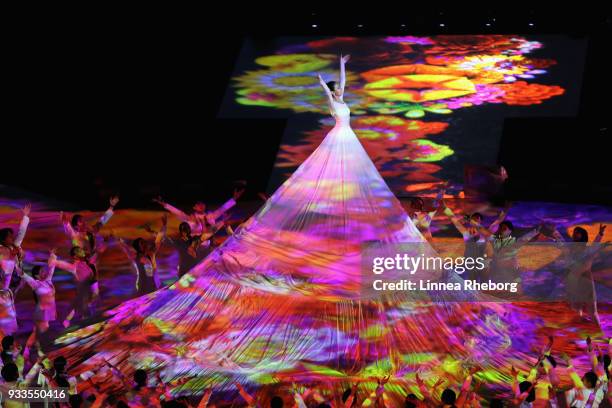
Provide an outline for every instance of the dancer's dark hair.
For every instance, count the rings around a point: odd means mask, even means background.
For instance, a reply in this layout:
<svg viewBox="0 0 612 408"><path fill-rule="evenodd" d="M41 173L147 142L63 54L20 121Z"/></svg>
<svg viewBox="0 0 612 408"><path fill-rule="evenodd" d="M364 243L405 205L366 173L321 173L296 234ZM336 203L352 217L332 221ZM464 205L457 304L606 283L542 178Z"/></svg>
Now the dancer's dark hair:
<svg viewBox="0 0 612 408"><path fill-rule="evenodd" d="M270 407L273 408L282 408L284 404L282 398L281 398L278 396L273 396L270 402Z"/></svg>
<svg viewBox="0 0 612 408"><path fill-rule="evenodd" d="M9 362L2 367L1 374L2 378L7 382L13 382L18 380L19 376L19 371L16 364L12 362Z"/></svg>
<svg viewBox="0 0 612 408"><path fill-rule="evenodd" d="M586 380L586 382L590 383L590 387L587 388L592 388L596 386L598 378L596 374L592 371L590 371L584 374L584 380Z"/></svg>
<svg viewBox="0 0 612 408"><path fill-rule="evenodd" d="M1 342L3 351L7 351L13 347L14 343L14 338L12 335L8 335L3 337Z"/></svg>
<svg viewBox="0 0 612 408"><path fill-rule="evenodd" d="M519 384L519 389L521 393L523 393L529 391L529 393L525 401L527 402L531 402L535 401L536 396L535 393L535 387L532 387L532 383L528 381L524 381L520 383Z"/></svg>
<svg viewBox="0 0 612 408"><path fill-rule="evenodd" d="M142 238L136 238L136 239L132 241L132 245L133 249L138 253L136 254L141 254L142 252L140 245L145 240Z"/></svg>
<svg viewBox="0 0 612 408"><path fill-rule="evenodd" d="M14 232L12 228L4 228L0 229L0 244L4 243L10 234L14 234Z"/></svg>
<svg viewBox="0 0 612 408"><path fill-rule="evenodd" d="M133 377L136 384L136 389L140 389L144 387L146 387L147 381L147 374L145 370L141 369L137 369L134 373Z"/></svg>
<svg viewBox="0 0 612 408"><path fill-rule="evenodd" d="M499 224L499 229L500 229L504 226L510 230L512 232L514 231L514 227L512 223L513 222L508 221L504 221Z"/></svg>
<svg viewBox="0 0 612 408"><path fill-rule="evenodd" d="M581 227L575 227L572 234L572 238L576 233L579 233L580 235L579 239L576 241L574 242L588 242L589 240L589 238L587 230Z"/></svg>
<svg viewBox="0 0 612 408"><path fill-rule="evenodd" d="M188 222L181 222L179 225L179 231L180 233L191 234L191 228Z"/></svg>
<svg viewBox="0 0 612 408"><path fill-rule="evenodd" d="M83 218L82 215L78 214L76 214L72 216L70 223L73 228L76 228L78 224L82 219Z"/></svg>
<svg viewBox="0 0 612 408"><path fill-rule="evenodd" d="M414 197L410 199L411 206L422 210L424 206L424 202L422 198L418 197Z"/></svg>
<svg viewBox="0 0 612 408"><path fill-rule="evenodd" d="M59 356L53 360L53 367L57 376L57 374L61 375L65 373L67 362L66 358L62 356Z"/></svg>
<svg viewBox="0 0 612 408"><path fill-rule="evenodd" d="M478 219L483 220L483 216L482 214L478 212L475 212L470 215L470 218L480 218Z"/></svg>
<svg viewBox="0 0 612 408"><path fill-rule="evenodd" d="M445 405L449 405L453 406L455 404L456 398L456 393L451 389L446 388L442 393L441 396L441 400Z"/></svg>
<svg viewBox="0 0 612 408"><path fill-rule="evenodd" d="M349 388L343 392L342 399L342 401L343 403L347 401L351 394L352 390Z"/></svg>

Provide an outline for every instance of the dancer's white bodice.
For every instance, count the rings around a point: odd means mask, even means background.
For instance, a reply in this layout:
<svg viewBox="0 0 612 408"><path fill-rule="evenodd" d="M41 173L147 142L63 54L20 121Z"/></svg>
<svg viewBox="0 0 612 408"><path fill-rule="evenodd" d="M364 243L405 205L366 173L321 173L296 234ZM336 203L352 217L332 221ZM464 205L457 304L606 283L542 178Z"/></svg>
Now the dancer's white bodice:
<svg viewBox="0 0 612 408"><path fill-rule="evenodd" d="M336 122L335 128L344 127L350 127L350 110L347 104L345 103L338 102L334 100L332 103L332 114Z"/></svg>

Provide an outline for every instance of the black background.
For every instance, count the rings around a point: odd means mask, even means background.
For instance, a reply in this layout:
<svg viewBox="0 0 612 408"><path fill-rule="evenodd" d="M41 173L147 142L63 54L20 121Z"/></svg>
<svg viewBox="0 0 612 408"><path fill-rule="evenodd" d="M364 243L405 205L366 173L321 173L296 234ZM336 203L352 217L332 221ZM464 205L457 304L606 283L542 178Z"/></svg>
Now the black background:
<svg viewBox="0 0 612 408"><path fill-rule="evenodd" d="M390 10L337 10L292 4L276 7L272 4L243 6L237 3L219 9L151 9L83 10L57 11L35 16L25 13L18 17L6 39L11 49L4 58L7 89L1 147L3 166L0 184L22 188L93 209L104 208L107 194L120 193L125 206L150 207L150 197L161 194L170 201L187 204L196 200L226 200L236 179L247 179L251 196L266 188L285 125L285 119L221 119L216 117L245 35L261 41L280 35L373 35L457 33L501 33L568 34L589 40L578 118L520 118L505 126L500 157L513 177L507 191L511 198L596 203L610 203L609 118L609 87L610 15L607 9L550 11L546 9L482 10L440 8L419 10L412 5ZM525 155L525 141L530 142L529 160Z"/></svg>

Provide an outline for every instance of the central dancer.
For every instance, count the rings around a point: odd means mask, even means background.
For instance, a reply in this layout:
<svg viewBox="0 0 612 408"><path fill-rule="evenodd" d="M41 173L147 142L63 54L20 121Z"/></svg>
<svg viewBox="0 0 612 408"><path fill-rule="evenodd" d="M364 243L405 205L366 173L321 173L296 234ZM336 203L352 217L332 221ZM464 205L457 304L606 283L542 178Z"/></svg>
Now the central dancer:
<svg viewBox="0 0 612 408"><path fill-rule="evenodd" d="M320 74L318 77L319 81L327 96L331 115L336 119L336 125L332 131L351 134L356 137L350 126L350 109L343 99L346 81L345 68L345 64L349 61L350 57L349 55L343 56L341 54L340 63L340 81L339 85L336 81L325 82Z"/></svg>

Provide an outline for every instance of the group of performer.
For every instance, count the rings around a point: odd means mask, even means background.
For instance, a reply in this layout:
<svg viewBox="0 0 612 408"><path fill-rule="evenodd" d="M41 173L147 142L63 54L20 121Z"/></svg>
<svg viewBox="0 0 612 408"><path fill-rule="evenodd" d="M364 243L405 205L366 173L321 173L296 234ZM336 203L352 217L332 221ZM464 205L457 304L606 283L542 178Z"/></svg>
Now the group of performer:
<svg viewBox="0 0 612 408"><path fill-rule="evenodd" d="M32 289L35 306L32 318L34 327L28 339L24 353L29 356L29 351L49 328L50 324L58 318L53 279L56 268L73 274L76 288L70 310L63 318L63 327L69 327L75 319L78 321L92 317L95 313L95 304L100 295L100 281L98 260L115 238L112 233L103 235L101 231L113 216L120 197L110 197L108 209L94 223L88 223L81 214L60 213L60 220L67 238L70 258L60 259L55 248L50 248L48 259L44 263L32 265L29 271L24 261L27 244L23 245L30 222L31 205L27 204L22 209L22 217L17 232L9 227L0 229L0 336L12 335L18 331L18 318L14 301L16 293L26 285ZM232 198L214 211L207 211L206 205L200 202L196 203L191 214L187 214L159 198L153 200L181 221L178 234L172 237L167 234L168 214L164 214L158 231L148 228L150 236L138 237L128 244L121 237L115 240L132 264L135 274L135 294L139 296L152 292L160 288L161 282L157 272L156 254L165 241L178 252L177 278L181 277L208 255L214 246L213 236L223 229L229 234L234 234L231 226L226 222L228 213L245 190L243 188L235 190Z"/></svg>

